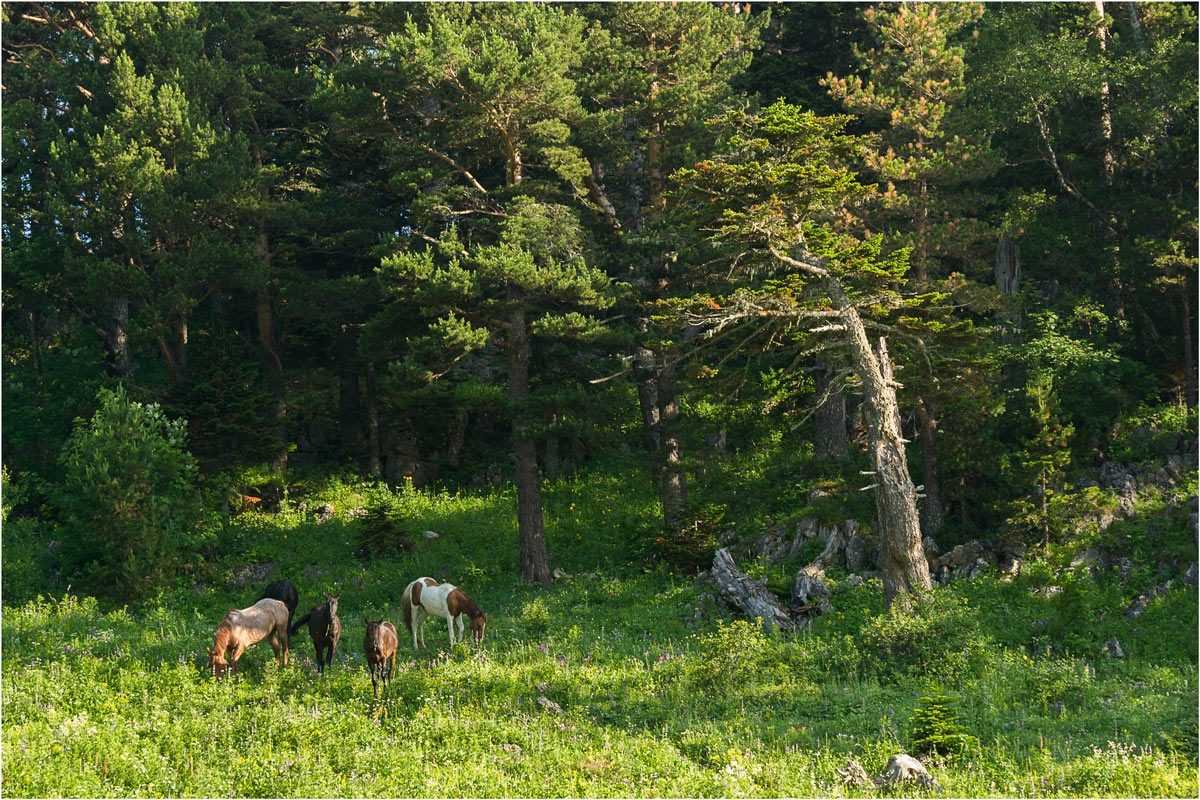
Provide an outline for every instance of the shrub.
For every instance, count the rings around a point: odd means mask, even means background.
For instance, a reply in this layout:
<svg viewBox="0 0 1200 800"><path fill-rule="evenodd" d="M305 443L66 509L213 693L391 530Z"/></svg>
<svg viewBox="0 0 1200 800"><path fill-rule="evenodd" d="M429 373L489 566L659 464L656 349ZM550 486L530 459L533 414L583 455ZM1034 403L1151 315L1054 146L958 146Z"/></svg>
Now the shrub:
<svg viewBox="0 0 1200 800"><path fill-rule="evenodd" d="M986 660L987 653L993 642L981 629L975 615L968 607L968 599L943 588L914 598L911 609L899 602L866 623L861 630L860 647L868 667L885 677L904 676L935 676L943 681L957 680L977 671Z"/></svg>
<svg viewBox="0 0 1200 800"><path fill-rule="evenodd" d="M944 693L941 688L935 686L927 696L921 697L910 721L913 750L918 755L958 755L978 747L978 739L967 732L958 721L958 715L951 698Z"/></svg>
<svg viewBox="0 0 1200 800"><path fill-rule="evenodd" d="M366 512L359 523L360 528L356 537L357 553L362 557L380 558L386 555L394 555L402 551L415 549L416 545L412 532L402 528L402 517L386 500L373 499L366 505Z"/></svg>
<svg viewBox="0 0 1200 800"><path fill-rule="evenodd" d="M63 525L64 571L77 583L100 595L122 600L143 598L164 587L173 577L183 555L198 548L203 541L201 510L195 491L196 464L185 448L186 421L167 419L158 404L146 405L131 401L120 386L115 391L101 389L97 397L101 406L89 422L78 420L60 459L63 483L55 498Z"/></svg>

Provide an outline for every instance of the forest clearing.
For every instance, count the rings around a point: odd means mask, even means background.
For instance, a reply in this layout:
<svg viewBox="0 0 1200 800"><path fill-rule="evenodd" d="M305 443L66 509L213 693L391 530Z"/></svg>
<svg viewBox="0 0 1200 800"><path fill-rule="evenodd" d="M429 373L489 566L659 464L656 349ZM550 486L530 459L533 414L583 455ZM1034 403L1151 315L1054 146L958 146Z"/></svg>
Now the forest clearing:
<svg viewBox="0 0 1200 800"><path fill-rule="evenodd" d="M1197 16L1193 3L3 3L3 472L0 790L5 796L176 797L1194 797L1198 794L1200 484L1197 478Z"/></svg>

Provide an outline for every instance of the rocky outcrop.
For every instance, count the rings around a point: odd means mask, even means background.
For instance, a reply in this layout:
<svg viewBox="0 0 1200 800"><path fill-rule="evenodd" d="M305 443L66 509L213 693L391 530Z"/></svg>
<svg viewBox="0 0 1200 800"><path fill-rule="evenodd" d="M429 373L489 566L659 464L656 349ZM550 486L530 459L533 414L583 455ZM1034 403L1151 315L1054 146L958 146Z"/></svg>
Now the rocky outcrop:
<svg viewBox="0 0 1200 800"><path fill-rule="evenodd" d="M238 588L243 588L248 585L261 583L265 581L275 572L276 564L271 563L248 565L235 572L231 577L231 583Z"/></svg>
<svg viewBox="0 0 1200 800"><path fill-rule="evenodd" d="M915 783L921 787L939 792L943 791L939 783L934 779L917 759L906 754L896 754L890 758L884 771L879 775L872 776L855 760L848 761L845 770L836 770L846 784L855 787L871 787L882 789L889 789L904 783Z"/></svg>
<svg viewBox="0 0 1200 800"><path fill-rule="evenodd" d="M1109 567L1109 557L1107 552L1099 548L1086 548L1075 555L1070 562L1070 569L1077 569L1085 566L1093 579L1098 579Z"/></svg>
<svg viewBox="0 0 1200 800"><path fill-rule="evenodd" d="M1013 576L1019 573L1021 562L1025 552L1025 546L1017 542L999 539L971 540L959 545L937 559L935 568L931 568L931 573L937 581L944 584L954 579L979 577L985 570L996 568L1004 575Z"/></svg>
<svg viewBox="0 0 1200 800"><path fill-rule="evenodd" d="M863 533L857 520L848 519L838 523L822 523L815 518L807 517L797 521L794 531L789 535L788 526L779 524L762 537L749 549L747 554L766 559L770 563L802 558L812 542L820 542L822 546L821 552L811 560L812 564L824 569L833 566L841 566L854 573L868 566L874 567L874 540Z"/></svg>

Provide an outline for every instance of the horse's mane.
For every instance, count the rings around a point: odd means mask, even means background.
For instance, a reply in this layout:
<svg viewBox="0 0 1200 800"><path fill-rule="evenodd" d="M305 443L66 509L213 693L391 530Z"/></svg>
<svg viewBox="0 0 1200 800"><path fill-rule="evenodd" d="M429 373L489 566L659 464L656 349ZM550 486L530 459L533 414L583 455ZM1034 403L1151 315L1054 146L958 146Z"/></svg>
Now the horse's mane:
<svg viewBox="0 0 1200 800"><path fill-rule="evenodd" d="M464 599L464 608L469 618L474 619L484 613L481 610L470 596L460 590L458 590Z"/></svg>
<svg viewBox="0 0 1200 800"><path fill-rule="evenodd" d="M219 654L223 657L228 648L230 639L232 634L232 627L229 614L222 621L217 631L213 648L213 656Z"/></svg>

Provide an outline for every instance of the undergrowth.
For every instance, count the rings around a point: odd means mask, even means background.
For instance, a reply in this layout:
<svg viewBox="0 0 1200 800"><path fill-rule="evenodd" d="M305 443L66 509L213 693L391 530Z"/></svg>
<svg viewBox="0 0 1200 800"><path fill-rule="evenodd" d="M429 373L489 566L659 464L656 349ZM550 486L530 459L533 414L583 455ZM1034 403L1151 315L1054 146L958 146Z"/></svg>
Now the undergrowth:
<svg viewBox="0 0 1200 800"><path fill-rule="evenodd" d="M1061 571L1048 561L1005 583L991 576L938 589L908 610L884 610L878 580L856 587L835 579L832 613L818 617L806 633L778 636L721 608L694 575L654 559L655 491L648 474L630 469L620 478L577 475L543 487L551 563L564 572L551 588L527 587L516 578L516 525L511 491L416 490L334 481L290 492L279 514L244 513L225 524L213 562L141 607L115 608L61 591L22 601L32 587L6 578L3 624L3 793L12 796L847 796L873 793L846 787L837 772L851 758L878 773L895 752L916 752L931 738L912 724L939 689L952 698L954 755L940 745L926 764L951 796L1196 796L1197 788L1196 590L1181 584L1131 622L1120 612L1140 587ZM276 667L264 643L247 650L238 678L215 683L204 667L205 650L224 611L252 603L261 587L242 575L247 565L274 565L270 578L289 577L299 588L304 613L326 592L339 594L343 635L333 667L318 678L308 636L294 636L291 665ZM461 585L490 616L484 645L450 647L442 622L427 623L428 650L413 651L403 629L398 672L386 697L373 701L361 647L364 616L398 619L399 593L409 579L426 574ZM353 509L384 505L412 535L413 549L384 548L368 561L356 554L362 521ZM1103 643L1115 635L1128 655L1122 660L1103 656ZM323 502L334 506L334 519L318 525L312 511ZM563 710L543 710L539 695Z"/></svg>

